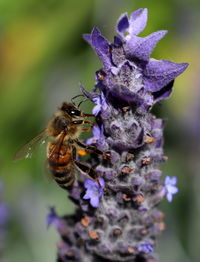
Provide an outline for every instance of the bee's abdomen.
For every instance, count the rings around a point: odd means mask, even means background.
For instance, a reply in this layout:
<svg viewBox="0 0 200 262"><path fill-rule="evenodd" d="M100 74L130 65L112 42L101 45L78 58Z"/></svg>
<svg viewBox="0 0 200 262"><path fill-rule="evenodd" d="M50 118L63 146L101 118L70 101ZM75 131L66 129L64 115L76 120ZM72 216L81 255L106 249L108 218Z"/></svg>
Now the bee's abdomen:
<svg viewBox="0 0 200 262"><path fill-rule="evenodd" d="M59 186L65 189L70 189L72 186L74 182L75 178L75 173L71 149L70 147L66 145L62 145L62 146L57 148L57 145L53 144L50 144L48 150L48 161L50 169L53 175L54 180L58 183Z"/></svg>

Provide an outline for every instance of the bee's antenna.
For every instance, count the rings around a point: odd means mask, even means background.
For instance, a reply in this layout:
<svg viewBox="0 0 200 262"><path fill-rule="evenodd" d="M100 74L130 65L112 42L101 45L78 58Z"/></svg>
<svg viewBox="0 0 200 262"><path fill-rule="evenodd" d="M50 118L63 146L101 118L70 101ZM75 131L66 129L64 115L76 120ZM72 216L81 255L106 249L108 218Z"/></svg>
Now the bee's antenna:
<svg viewBox="0 0 200 262"><path fill-rule="evenodd" d="M77 98L82 96L83 97L85 96L82 94L78 94L80 95L77 95L72 98L71 97L71 102L75 105L76 105L74 101L73 100Z"/></svg>
<svg viewBox="0 0 200 262"><path fill-rule="evenodd" d="M82 103L90 99L88 98L85 99L79 102L78 107L79 108Z"/></svg>

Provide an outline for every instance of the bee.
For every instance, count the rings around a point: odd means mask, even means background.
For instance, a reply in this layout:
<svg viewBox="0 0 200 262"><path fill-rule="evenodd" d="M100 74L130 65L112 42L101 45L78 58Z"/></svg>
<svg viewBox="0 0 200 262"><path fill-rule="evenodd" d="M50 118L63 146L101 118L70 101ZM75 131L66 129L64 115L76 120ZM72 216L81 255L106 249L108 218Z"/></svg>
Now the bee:
<svg viewBox="0 0 200 262"><path fill-rule="evenodd" d="M22 147L15 155L14 160L17 160L23 158L28 158L32 156L32 151L36 144L41 143L45 143L46 139L50 139L47 146L47 160L49 168L54 179L60 187L67 190L71 189L73 185L76 178L76 169L86 174L94 180L100 185L97 174L93 168L88 164L77 160L77 152L79 148L83 149L87 152L93 152L100 155L105 158L110 158L109 154L101 151L94 146L83 144L79 139L82 132L87 132L94 126L93 122L87 120L88 117L95 117L91 114L86 114L78 108L80 104L77 106L73 103L63 102L62 106L59 109L53 116L50 120L45 130L40 133L29 142ZM90 127L84 127L84 124L88 124Z"/></svg>

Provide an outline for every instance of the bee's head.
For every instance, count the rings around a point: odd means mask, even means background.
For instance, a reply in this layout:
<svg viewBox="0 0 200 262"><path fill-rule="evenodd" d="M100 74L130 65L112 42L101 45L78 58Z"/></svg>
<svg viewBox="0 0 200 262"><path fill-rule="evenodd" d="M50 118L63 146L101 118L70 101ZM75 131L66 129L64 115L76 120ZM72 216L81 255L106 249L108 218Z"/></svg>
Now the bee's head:
<svg viewBox="0 0 200 262"><path fill-rule="evenodd" d="M73 118L77 118L83 115L82 114L82 113L74 104L70 103L64 102L61 107L60 110L68 115Z"/></svg>

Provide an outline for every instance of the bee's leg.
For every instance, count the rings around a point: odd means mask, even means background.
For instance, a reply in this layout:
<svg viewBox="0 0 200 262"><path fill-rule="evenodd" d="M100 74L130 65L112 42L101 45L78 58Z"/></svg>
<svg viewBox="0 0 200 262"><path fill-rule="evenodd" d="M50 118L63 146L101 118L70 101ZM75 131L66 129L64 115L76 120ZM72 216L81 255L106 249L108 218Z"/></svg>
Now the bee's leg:
<svg viewBox="0 0 200 262"><path fill-rule="evenodd" d="M73 160L74 159L76 159L77 152L76 147L73 146L72 151Z"/></svg>
<svg viewBox="0 0 200 262"><path fill-rule="evenodd" d="M90 131L92 127L87 127L89 128L84 128L80 131L85 132L86 132Z"/></svg>
<svg viewBox="0 0 200 262"><path fill-rule="evenodd" d="M90 114L84 113L84 116L87 117L97 117L93 114Z"/></svg>
<svg viewBox="0 0 200 262"><path fill-rule="evenodd" d="M74 160L74 162L77 167L81 172L85 173L91 177L91 178L97 182L100 187L101 185L99 181L98 176L94 169L87 164L82 162L80 162L76 160Z"/></svg>
<svg viewBox="0 0 200 262"><path fill-rule="evenodd" d="M90 131L95 124L95 123L92 122L87 120L84 120L84 124L89 124L90 126L86 128L84 128L83 127L82 132L86 132Z"/></svg>
<svg viewBox="0 0 200 262"><path fill-rule="evenodd" d="M110 154L104 152L98 149L94 146L88 145L86 145L78 140L77 138L76 140L74 140L78 146L83 148L88 151L93 152L96 154L101 155L103 158L110 159Z"/></svg>
<svg viewBox="0 0 200 262"><path fill-rule="evenodd" d="M84 120L84 124L88 124L92 126L94 126L96 124L92 122L87 120Z"/></svg>

